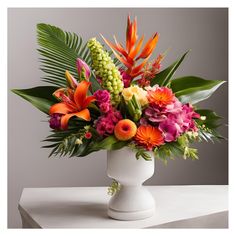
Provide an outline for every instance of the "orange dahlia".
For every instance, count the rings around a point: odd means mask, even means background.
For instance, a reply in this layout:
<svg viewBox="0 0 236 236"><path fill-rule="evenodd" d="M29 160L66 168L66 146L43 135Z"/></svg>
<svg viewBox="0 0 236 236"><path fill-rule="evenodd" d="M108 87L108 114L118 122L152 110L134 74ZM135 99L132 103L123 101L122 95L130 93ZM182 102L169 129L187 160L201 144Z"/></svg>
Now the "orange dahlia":
<svg viewBox="0 0 236 236"><path fill-rule="evenodd" d="M154 90L149 90L148 92L148 96L147 96L149 103L153 103L160 106L165 106L172 103L175 97L175 96L171 89L170 89L166 87L159 87Z"/></svg>
<svg viewBox="0 0 236 236"><path fill-rule="evenodd" d="M150 125L144 126L146 125L141 125L137 130L137 132L134 139L136 140L136 142L142 146L143 146L148 150L152 150L153 148L153 147L162 145L164 143L164 139L162 134L160 130L159 132L159 129Z"/></svg>

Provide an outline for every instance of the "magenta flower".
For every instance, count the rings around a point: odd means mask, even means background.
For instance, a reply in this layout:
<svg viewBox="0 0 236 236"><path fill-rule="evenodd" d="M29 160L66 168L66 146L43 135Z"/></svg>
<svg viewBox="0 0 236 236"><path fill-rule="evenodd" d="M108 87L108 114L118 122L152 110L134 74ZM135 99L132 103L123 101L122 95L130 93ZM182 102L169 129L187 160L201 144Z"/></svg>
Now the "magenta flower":
<svg viewBox="0 0 236 236"><path fill-rule="evenodd" d="M170 142L175 141L177 137L181 134L181 129L179 125L174 121L176 120L167 119L166 120L160 123L159 125L159 129L164 135L164 139L166 142Z"/></svg>
<svg viewBox="0 0 236 236"><path fill-rule="evenodd" d="M95 96L97 103L102 113L106 113L110 111L111 110L110 93L106 90L97 90L93 95Z"/></svg>
<svg viewBox="0 0 236 236"><path fill-rule="evenodd" d="M104 103L110 103L110 93L106 90L97 90L93 95L95 96L96 100L99 104Z"/></svg>
<svg viewBox="0 0 236 236"><path fill-rule="evenodd" d="M110 111L111 107L112 106L108 103L101 103L99 107L102 113L106 113Z"/></svg>
<svg viewBox="0 0 236 236"><path fill-rule="evenodd" d="M107 113L106 113L100 117L97 121L95 125L97 132L102 136L107 136L113 133L114 132L114 128L117 122L122 119L122 116L120 112L116 110L112 109Z"/></svg>
<svg viewBox="0 0 236 236"><path fill-rule="evenodd" d="M121 68L119 70L122 77L122 78L124 85L125 88L129 87L132 80L132 77L127 73L126 72L126 71Z"/></svg>
<svg viewBox="0 0 236 236"><path fill-rule="evenodd" d="M174 141L182 134L188 131L197 131L197 127L196 127L194 119L196 118L200 118L200 115L195 112L193 108L190 104L183 104L175 97L173 97L171 102L164 104L152 103L145 109L144 114L145 115L140 122L142 124L150 124L156 127L158 127L161 132L163 132L165 142L170 142Z"/></svg>
<svg viewBox="0 0 236 236"><path fill-rule="evenodd" d="M182 134L185 132L190 131L197 131L197 128L194 121L194 118L200 118L200 115L194 111L192 107L188 104L184 104L179 112L173 113L168 113L166 118L164 121L160 122L158 126L160 130L164 133L165 141L167 142L171 142L175 140Z"/></svg>
<svg viewBox="0 0 236 236"><path fill-rule="evenodd" d="M77 58L76 63L78 74L79 74L79 78L89 80L91 73L89 66L81 59L79 58Z"/></svg>
<svg viewBox="0 0 236 236"><path fill-rule="evenodd" d="M62 114L55 113L50 116L49 124L50 128L55 129L60 129L61 127L61 120Z"/></svg>

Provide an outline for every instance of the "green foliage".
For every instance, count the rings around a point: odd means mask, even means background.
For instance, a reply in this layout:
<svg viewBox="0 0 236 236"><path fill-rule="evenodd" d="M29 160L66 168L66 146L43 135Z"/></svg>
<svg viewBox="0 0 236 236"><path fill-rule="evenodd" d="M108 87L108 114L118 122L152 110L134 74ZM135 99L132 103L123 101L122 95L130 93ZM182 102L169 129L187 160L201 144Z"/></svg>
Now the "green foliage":
<svg viewBox="0 0 236 236"><path fill-rule="evenodd" d="M134 94L131 99L129 101L125 102L126 104L126 108L124 109L127 109L129 116L134 122L136 122L140 119L142 114L142 110L141 106L137 100Z"/></svg>
<svg viewBox="0 0 236 236"><path fill-rule="evenodd" d="M148 152L143 149L139 149L136 153L136 156L135 154L137 161L141 156L144 160L148 161L151 161L152 160L151 156Z"/></svg>
<svg viewBox="0 0 236 236"><path fill-rule="evenodd" d="M89 125L89 123L85 121L78 118L72 118L69 122L69 126L68 130L51 130L52 134L50 135L44 140L42 141L51 143L53 144L46 145L41 147L46 148L53 148L50 154L49 153L49 157L58 155L63 156L67 155L72 156L78 156L82 155L85 151L88 144L89 144L90 140L86 140L86 139L82 140L82 144L76 144L77 139L83 139L83 135L88 130L84 128Z"/></svg>
<svg viewBox="0 0 236 236"><path fill-rule="evenodd" d="M196 123L199 130L198 131L199 137L199 141L211 141L213 144L215 141L219 141L222 139L226 139L218 133L217 128L221 125L222 125L220 121L221 121L222 117L218 116L214 111L206 109L198 109L195 111L201 115L201 119L196 119Z"/></svg>
<svg viewBox="0 0 236 236"><path fill-rule="evenodd" d="M205 125L207 128L214 129L220 126L221 125L220 121L222 118L222 117L216 114L217 113L213 111L208 109L196 109L195 111L199 114L200 114L203 119L198 119L196 120L199 125Z"/></svg>
<svg viewBox="0 0 236 236"><path fill-rule="evenodd" d="M175 159L176 157L180 157L186 159L190 159L194 160L198 159L197 153L197 149L191 148L189 146L192 141L196 140L196 137L192 136L191 133L187 133L178 137L177 141L169 143L167 143L159 147L156 147L154 150L154 156L162 161L166 164L168 159Z"/></svg>
<svg viewBox="0 0 236 236"><path fill-rule="evenodd" d="M42 64L41 69L43 71L46 73L42 80L49 83L59 87L66 87L65 72L67 69L76 78L78 77L77 72L76 64L76 60L78 57L85 61L89 65L91 65L90 53L85 43L83 43L82 38L77 35L77 34L64 31L57 27L47 24L42 23L37 25L38 43L40 47L38 50L41 56L40 60ZM94 76L91 76L90 81L92 82L94 91L101 88Z"/></svg>
<svg viewBox="0 0 236 236"><path fill-rule="evenodd" d="M168 67L162 71L160 73L156 74L155 79L154 77L151 81L151 86L155 86L153 85L158 84L160 86L167 86L172 78L174 74L180 65L181 64L188 53L190 51L188 51L181 56L183 57L181 57Z"/></svg>
<svg viewBox="0 0 236 236"><path fill-rule="evenodd" d="M54 85L52 86L44 86L26 89L14 89L11 91L20 96L29 102L41 111L48 114L50 107L58 101L51 95L59 87L67 87L67 83L65 77L65 71L69 70L74 77L78 78L77 74L76 61L78 57L84 60L91 68L92 62L89 49L87 47L87 42L83 43L82 38L76 34L64 31L57 27L46 24L37 24L37 33L39 46L38 50L41 56L40 61L42 63L41 70L47 74L41 80ZM88 108L92 118L90 123L75 117L69 120L69 130L51 130L52 134L47 137L44 141L50 143L42 147L53 148L49 156L55 155L66 156L64 155L82 157L99 150L117 150L128 145L132 150L136 152L136 159L143 158L148 161L152 160L150 153L142 147L137 146L129 141L120 141L116 139L114 135L104 138L99 135L96 130L92 127L93 123L101 114L98 108L95 104L90 104ZM194 160L198 158L196 149L190 147L190 142L198 140L213 141L224 138L218 134L216 129L220 124L219 122L221 118L215 112L205 109L200 109L196 111L205 119L196 119L196 123L198 128L198 135L194 132L188 132L180 136L175 142L167 143L154 149L154 153L155 157L165 162L169 159L173 159L177 157L189 158ZM219 80L207 80L193 76L189 76L173 79L174 74L188 53L187 52L171 65L164 70L157 74L151 82L151 86L158 84L161 86L169 86L182 103L188 103L195 104L210 97L224 82ZM124 118L128 117L137 122L140 118L142 114L142 109L134 95L130 101L125 102L122 96L119 98L119 93L122 88L116 89L118 81L114 81L114 86L111 90L120 102L119 108ZM92 84L91 93L102 88L99 84L93 71L91 71L91 76L90 81ZM119 183L115 180L108 191L113 194L119 190ZM113 69L110 73L119 75L118 69L114 67L119 65L119 61L114 59ZM84 134L89 130L92 134L92 139L85 139ZM104 55L111 55L112 52L104 51ZM106 81L108 89L110 86L110 81ZM107 74L108 78L112 76Z"/></svg>
<svg viewBox="0 0 236 236"><path fill-rule="evenodd" d="M28 89L11 89L13 90L11 91L20 96L29 102L41 111L47 114L48 114L49 109L51 106L52 105L58 101L52 96L53 92L58 88L51 86L42 86L40 87L36 87Z"/></svg>
<svg viewBox="0 0 236 236"><path fill-rule="evenodd" d="M113 179L113 181L109 187L108 188L108 194L112 196L114 195L119 191L120 191L121 186L120 183Z"/></svg>
<svg viewBox="0 0 236 236"><path fill-rule="evenodd" d="M147 161L151 161L152 159L151 155L149 154L147 150L142 147L134 145L136 144L134 143L129 143L128 146L133 152L137 152L136 153L135 155L137 160L140 158L142 158Z"/></svg>
<svg viewBox="0 0 236 236"><path fill-rule="evenodd" d="M112 136L109 136L104 139L100 137L100 138L91 141L91 142L87 147L86 153L89 153L101 150L116 150L120 149L128 144L128 142L126 141L120 141L116 139L114 135L110 135Z"/></svg>
<svg viewBox="0 0 236 236"><path fill-rule="evenodd" d="M206 80L199 77L193 76L187 76L185 77L177 78L171 81L170 87L178 98L182 103L188 103L195 104L208 98L226 81L214 80Z"/></svg>

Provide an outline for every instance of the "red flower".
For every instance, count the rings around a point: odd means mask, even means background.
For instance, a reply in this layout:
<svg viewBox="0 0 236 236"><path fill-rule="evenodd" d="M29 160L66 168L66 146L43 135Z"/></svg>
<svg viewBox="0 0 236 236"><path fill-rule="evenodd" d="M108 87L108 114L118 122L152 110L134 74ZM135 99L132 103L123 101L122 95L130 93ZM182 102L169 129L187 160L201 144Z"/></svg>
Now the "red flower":
<svg viewBox="0 0 236 236"><path fill-rule="evenodd" d="M92 133L90 132L86 132L85 135L86 140L87 139L91 139L92 135Z"/></svg>

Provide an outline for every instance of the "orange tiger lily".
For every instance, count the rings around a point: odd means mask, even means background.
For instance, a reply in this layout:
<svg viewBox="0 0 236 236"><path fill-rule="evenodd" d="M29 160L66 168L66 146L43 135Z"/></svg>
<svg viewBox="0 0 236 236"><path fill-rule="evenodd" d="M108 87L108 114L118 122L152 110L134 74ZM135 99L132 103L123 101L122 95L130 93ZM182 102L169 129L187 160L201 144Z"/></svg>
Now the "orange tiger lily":
<svg viewBox="0 0 236 236"><path fill-rule="evenodd" d="M90 103L96 100L94 96L88 96L86 95L88 90L91 83L87 81L84 80L79 83L74 92L73 90L69 88L65 89L59 89L53 94L62 100L62 102L55 104L50 107L49 114L51 115L55 113L57 113L62 114L61 121L61 128L63 129L67 129L69 120L71 117L76 116L85 120L88 121L91 119L89 110L87 108Z"/></svg>
<svg viewBox="0 0 236 236"><path fill-rule="evenodd" d="M127 21L126 40L126 48L125 48L119 43L117 41L114 35L114 39L115 43L113 43L109 41L101 35L102 37L106 43L112 50L114 54L120 62L121 62L127 67L127 71L126 72L133 78L137 77L137 76L142 74L143 72L142 70L155 48L159 38L159 35L156 33L149 39L143 48L140 54L138 55L139 52L142 46L144 38L144 36L143 35L138 42L137 39L138 41L137 28L137 21L136 16L133 23L131 22L130 17L129 15ZM139 59L145 59L142 63L137 66L135 65L136 63Z"/></svg>

